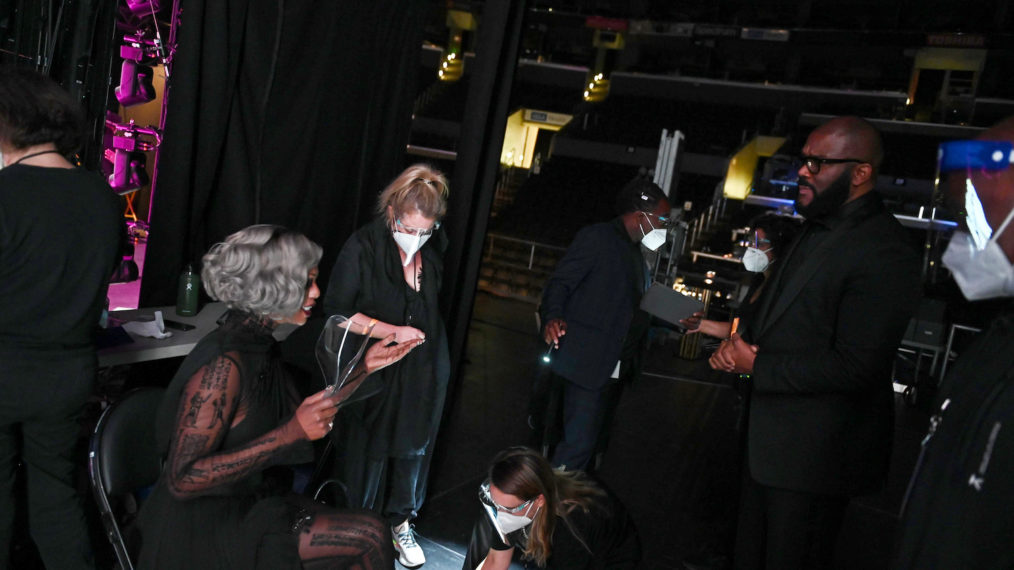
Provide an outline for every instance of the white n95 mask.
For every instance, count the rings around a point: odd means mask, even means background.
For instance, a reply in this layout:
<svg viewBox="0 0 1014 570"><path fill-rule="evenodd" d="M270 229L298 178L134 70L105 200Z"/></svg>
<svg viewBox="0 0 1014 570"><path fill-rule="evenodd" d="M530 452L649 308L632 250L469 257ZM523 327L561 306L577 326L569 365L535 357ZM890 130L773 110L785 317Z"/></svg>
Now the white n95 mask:
<svg viewBox="0 0 1014 570"><path fill-rule="evenodd" d="M951 240L942 258L942 262L952 273L964 296L970 301L974 301L1007 296L1014 296L1014 269L996 239L1000 232L996 232L981 250L976 248L973 237L964 231L956 231L952 236ZM1001 232L1011 220L1014 210L1012 210L1001 227Z"/></svg>
<svg viewBox="0 0 1014 570"><path fill-rule="evenodd" d="M642 235L641 244L651 251L656 251L665 243L667 235L667 230L664 228L660 228L656 229L652 223L646 212L642 212L649 225L653 229L649 232L645 233L641 227Z"/></svg>
<svg viewBox="0 0 1014 570"><path fill-rule="evenodd" d="M754 247L747 247L747 248L742 257L742 262L746 270L759 273L764 271L768 267L770 262L766 252Z"/></svg>
<svg viewBox="0 0 1014 570"><path fill-rule="evenodd" d="M511 533L526 527L532 523L533 519L527 516L517 515L496 511L493 522L501 536L505 536Z"/></svg>
<svg viewBox="0 0 1014 570"><path fill-rule="evenodd" d="M422 246L426 243L432 234L422 235L413 235L395 231L393 234L394 239L400 248L406 255L403 266L407 266L412 260L416 252L420 250Z"/></svg>

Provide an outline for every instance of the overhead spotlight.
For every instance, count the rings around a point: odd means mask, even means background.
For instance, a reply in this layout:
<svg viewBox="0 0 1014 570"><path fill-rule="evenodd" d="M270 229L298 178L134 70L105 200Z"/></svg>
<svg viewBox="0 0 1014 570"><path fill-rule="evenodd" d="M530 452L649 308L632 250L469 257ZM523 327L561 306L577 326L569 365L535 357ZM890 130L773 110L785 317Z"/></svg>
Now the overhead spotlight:
<svg viewBox="0 0 1014 570"><path fill-rule="evenodd" d="M158 12L160 8L160 0L126 0L127 7L131 12L137 16L142 16L151 15Z"/></svg>
<svg viewBox="0 0 1014 570"><path fill-rule="evenodd" d="M109 186L120 194L136 191L150 183L150 177L147 173L146 168L147 157L140 151L131 152L120 149L107 149L107 157L112 163L112 173L108 178Z"/></svg>
<svg viewBox="0 0 1014 570"><path fill-rule="evenodd" d="M153 67L139 64L136 60L125 59L122 64L120 84L114 90L117 101L125 107L146 103L155 99L156 95L153 83Z"/></svg>
<svg viewBox="0 0 1014 570"><path fill-rule="evenodd" d="M625 46L623 31L627 25L625 21L619 21L594 18L589 18L585 25L595 28L593 39L593 45L596 49L595 60L587 75L583 92L583 100L595 103L603 101L609 96L610 82L608 76L611 72L616 53Z"/></svg>
<svg viewBox="0 0 1014 570"><path fill-rule="evenodd" d="M143 152L156 149L161 139L161 135L156 129L135 126L132 120L126 125L107 119L106 124L106 147L104 151L102 169L111 188L120 195L132 193L147 185L151 181L146 169L147 156ZM142 135L154 138L154 142L142 139Z"/></svg>
<svg viewBox="0 0 1014 570"><path fill-rule="evenodd" d="M155 99L156 95L153 83L153 67L141 63L150 60L152 56L157 55L157 48L155 43L135 36L124 36L124 43L120 49L120 56L124 59L121 67L120 84L113 90L119 103L124 106L130 106L149 102Z"/></svg>
<svg viewBox="0 0 1014 570"><path fill-rule="evenodd" d="M464 10L448 10L447 19L447 24L449 31L447 46L442 50L440 66L438 70L438 78L442 81L452 82L460 79L464 71L464 46L465 32L474 31L477 27L475 16Z"/></svg>

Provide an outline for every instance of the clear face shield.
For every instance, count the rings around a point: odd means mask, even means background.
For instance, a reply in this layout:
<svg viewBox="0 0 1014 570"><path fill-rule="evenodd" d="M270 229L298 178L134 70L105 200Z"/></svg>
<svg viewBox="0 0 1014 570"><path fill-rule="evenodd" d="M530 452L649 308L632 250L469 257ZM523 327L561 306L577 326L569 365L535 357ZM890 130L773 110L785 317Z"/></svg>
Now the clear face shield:
<svg viewBox="0 0 1014 570"><path fill-rule="evenodd" d="M1004 141L964 140L939 144L934 196L934 205L945 209L955 216L962 230L967 231L978 251L984 249L998 228L992 228L988 222L975 183L980 183L1011 167L1014 162L1014 144Z"/></svg>
<svg viewBox="0 0 1014 570"><path fill-rule="evenodd" d="M955 217L959 228L954 234L941 260L951 272L966 298L972 301L1014 295L1014 274L1009 260L995 239L1007 229L1014 214L1014 209L1009 210L996 228L990 225L982 201L980 190L1003 183L999 179L1014 162L1014 143L1003 141L966 140L943 143L939 146L934 196L934 205L945 209Z"/></svg>
<svg viewBox="0 0 1014 570"><path fill-rule="evenodd" d="M358 323L340 315L333 315L328 318L315 346L315 354L328 389L345 401L357 390L366 376L352 379L352 372L361 360L370 342L372 332L377 321L373 319L366 323Z"/></svg>

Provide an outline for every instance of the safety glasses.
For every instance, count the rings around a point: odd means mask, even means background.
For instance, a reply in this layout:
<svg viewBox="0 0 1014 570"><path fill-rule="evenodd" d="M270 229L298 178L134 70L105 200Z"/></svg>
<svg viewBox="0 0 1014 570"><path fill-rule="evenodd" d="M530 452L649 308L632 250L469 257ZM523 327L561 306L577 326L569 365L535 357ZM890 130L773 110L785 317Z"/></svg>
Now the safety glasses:
<svg viewBox="0 0 1014 570"><path fill-rule="evenodd" d="M396 222L399 232L415 236L421 237L430 235L440 227L440 222L435 222L432 228L421 228L406 226L399 218Z"/></svg>
<svg viewBox="0 0 1014 570"><path fill-rule="evenodd" d="M515 507L507 507L500 505L493 500L490 491L490 481L486 480L480 485L478 495L480 500L485 506L490 507L498 511L510 514L515 514L522 511L530 505L534 499L530 499Z"/></svg>

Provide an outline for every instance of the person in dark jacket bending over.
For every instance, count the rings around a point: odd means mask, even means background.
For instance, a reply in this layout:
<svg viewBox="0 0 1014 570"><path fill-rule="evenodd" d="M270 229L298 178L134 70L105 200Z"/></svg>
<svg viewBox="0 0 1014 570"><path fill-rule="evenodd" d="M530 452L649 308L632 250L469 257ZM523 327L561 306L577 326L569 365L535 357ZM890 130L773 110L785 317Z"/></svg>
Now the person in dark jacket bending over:
<svg viewBox="0 0 1014 570"><path fill-rule="evenodd" d="M798 210L808 221L761 293L755 315L741 335L733 334L711 358L712 368L749 375L751 384L744 478L735 553L736 568L816 569L829 567L849 497L876 491L885 481L890 457L893 426L892 365L898 345L921 296L919 258L903 227L886 209L874 187L883 152L879 134L866 120L842 116L817 127L807 139L800 156Z"/></svg>
<svg viewBox="0 0 1014 570"><path fill-rule="evenodd" d="M895 569L1001 569L1014 567L1014 488L1010 483L1014 467L1014 359L1014 312L1009 304L961 356L942 383L921 458L911 481L903 515ZM1014 297L1014 159L1014 117L1009 117L974 140L940 144L938 197L959 222L942 260L969 301Z"/></svg>
<svg viewBox="0 0 1014 570"><path fill-rule="evenodd" d="M617 195L618 217L611 221L592 225L580 230L545 285L540 311L544 325L543 340L558 349L552 359L553 382L563 384L563 436L552 457L553 466L576 470L586 469L595 450L617 379L635 373L632 361L637 354L649 323L648 315L639 309L639 302L650 281L639 243L652 250L658 249L665 241L670 205L663 191L650 181L638 178L627 184Z"/></svg>

